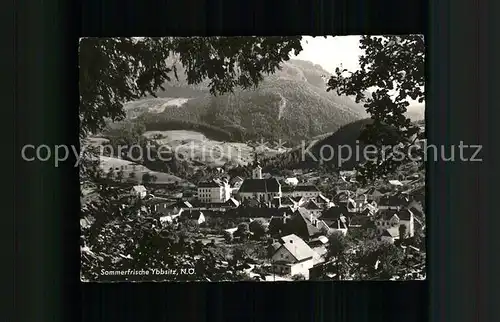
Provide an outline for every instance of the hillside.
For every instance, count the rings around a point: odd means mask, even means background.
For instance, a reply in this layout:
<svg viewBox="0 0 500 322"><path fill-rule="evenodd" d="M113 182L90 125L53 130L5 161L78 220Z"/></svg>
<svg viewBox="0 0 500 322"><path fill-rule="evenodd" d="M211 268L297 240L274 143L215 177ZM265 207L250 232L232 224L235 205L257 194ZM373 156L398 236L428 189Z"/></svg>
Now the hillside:
<svg viewBox="0 0 500 322"><path fill-rule="evenodd" d="M259 87L253 90L237 90L232 94L217 96L210 95L206 83L193 86L187 84L182 68L178 67L179 80L173 80L165 84L165 90L157 93L158 98L149 98L135 102L130 102L124 106L130 119L143 114L146 121L146 129L158 131L172 130L168 123L162 128L157 119L170 120L177 120L189 123L199 123L215 127L235 135L231 139L238 141L263 138L267 140L282 140L295 143L328 132L334 132L343 125L367 116L362 106L353 102L350 98L340 97L331 92L327 92L324 78L330 75L322 68L307 61L291 60L282 64L282 70L266 77Z"/></svg>
<svg viewBox="0 0 500 322"><path fill-rule="evenodd" d="M340 146L351 146L354 152L355 145L365 125L372 123L372 119L362 119L343 126L332 134L325 136L320 136L296 147L287 153L264 161L265 166L285 165L288 169L299 168L307 168L319 166L319 161L321 154L321 148L324 146L332 146L334 153L333 159L325 162L335 167L339 167L338 157L336 154ZM355 160L344 161L341 167L349 169L356 164ZM323 149L323 155L325 159L330 159L330 149ZM303 151L307 149L314 156L312 157ZM362 147L361 143L359 146Z"/></svg>
<svg viewBox="0 0 500 322"><path fill-rule="evenodd" d="M367 118L359 120L343 126L333 134L319 136L296 147L287 152L277 156L269 158L263 162L265 166L273 167L276 166L283 166L290 169L297 168L309 168L319 166L322 153L326 163L337 168L351 169L361 162L365 161L363 150L366 145L359 141L359 137L365 126L372 123L372 119ZM333 148L334 155L331 157L330 147ZM349 150L351 151L353 157L349 158ZM356 149L359 147L359 152L356 157ZM339 152L343 153L340 160ZM421 120L417 125L422 123ZM307 149L310 153L305 152Z"/></svg>

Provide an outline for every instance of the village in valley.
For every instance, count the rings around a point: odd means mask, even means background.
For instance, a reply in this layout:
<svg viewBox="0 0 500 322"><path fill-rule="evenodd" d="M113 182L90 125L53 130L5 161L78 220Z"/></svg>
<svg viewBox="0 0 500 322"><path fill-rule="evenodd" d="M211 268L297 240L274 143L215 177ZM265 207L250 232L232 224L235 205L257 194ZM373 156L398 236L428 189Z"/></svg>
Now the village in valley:
<svg viewBox="0 0 500 322"><path fill-rule="evenodd" d="M192 270L192 275L180 276L176 274L153 276L153 280L209 280L213 281L236 280L250 280L261 281L390 279L394 280L425 279L425 181L422 171L393 180L379 181L378 185L360 187L356 182L356 171L287 170L284 175L264 173L257 156L248 166L249 177L233 175L221 168L216 168L196 185L160 184L145 180L148 173L135 182L129 179L127 183L107 182L106 186L118 185L121 191L112 201L123 211L129 210L128 219L122 219L122 240L130 239L140 233L126 223L142 218L142 229L154 231L166 240L155 245L140 246L138 242L117 249L113 260L98 254L99 247L90 248L83 243L83 255L89 262L109 264L108 270L130 268L127 262L134 263L136 268L167 271ZM99 237L104 245L110 237L113 228L109 228ZM107 177L125 171L128 166L107 170ZM160 265L149 262L156 254L165 260ZM82 227L92 230L96 227L82 218ZM118 227L117 221L112 219L107 225ZM135 261L146 254L146 263ZM129 254L130 247L135 248L139 253ZM138 277L119 277L123 280L134 280ZM205 277L197 276L202 270ZM121 243L120 239L109 242Z"/></svg>
<svg viewBox="0 0 500 322"><path fill-rule="evenodd" d="M78 158L81 198L80 224L81 280L90 282L163 281L259 281L266 282L297 281L424 280L426 276L425 168L427 147L425 135L425 44L423 35L308 36L268 37L258 36L86 38L80 40L80 150Z"/></svg>

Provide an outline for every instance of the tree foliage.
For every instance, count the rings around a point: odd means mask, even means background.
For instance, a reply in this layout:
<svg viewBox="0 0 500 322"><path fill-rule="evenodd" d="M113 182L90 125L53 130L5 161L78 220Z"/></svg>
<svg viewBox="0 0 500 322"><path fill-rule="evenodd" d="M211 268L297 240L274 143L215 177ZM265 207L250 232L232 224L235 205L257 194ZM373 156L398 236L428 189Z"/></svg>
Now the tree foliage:
<svg viewBox="0 0 500 322"><path fill-rule="evenodd" d="M117 210L113 213L109 212L108 218L97 221L97 218L89 229L83 229L81 252L81 259L82 263L81 274L82 280L90 281L131 279L136 280L175 280L224 281L238 281L246 278L242 271L230 270L223 262L228 260L228 256L219 247L212 245L203 245L198 241L194 241L189 227L182 225L184 224L161 226L157 219L146 213L139 215L135 212ZM102 275L102 268L108 271L134 269L161 269L170 269L191 268L195 270L195 274L191 275L135 276L136 277ZM241 261L248 256L244 248L240 248L237 258Z"/></svg>
<svg viewBox="0 0 500 322"><path fill-rule="evenodd" d="M327 267L327 271L334 272L339 280L341 280L347 275L348 269L348 255L346 251L349 247L349 240L340 232L336 231L329 235L328 240L327 246L326 259L331 262Z"/></svg>
<svg viewBox="0 0 500 322"><path fill-rule="evenodd" d="M245 239L249 236L250 232L249 225L248 223L240 223L237 228L233 235L236 237L240 237L241 239Z"/></svg>
<svg viewBox="0 0 500 322"><path fill-rule="evenodd" d="M255 237L259 238L265 236L267 232L266 221L260 218L258 218L254 220L249 224L249 231L253 233Z"/></svg>
<svg viewBox="0 0 500 322"><path fill-rule="evenodd" d="M328 240L327 249L327 257L332 258L336 258L340 257L344 253L348 246L348 242L344 235L340 232L334 232L329 236Z"/></svg>
<svg viewBox="0 0 500 322"><path fill-rule="evenodd" d="M365 128L360 138L365 143L380 146L395 146L401 143L407 147L412 144L418 129L404 114L410 104L410 100L424 102L426 93L423 89L425 81L425 44L423 35L407 35L403 36L361 36L360 47L365 52L359 59L360 69L354 72L339 68L335 69L337 73L328 80L328 90L336 90L339 95L355 96L357 102L363 102L366 109L374 122ZM399 167L404 160L396 160L390 152L384 156L380 147L377 160L371 160L358 167L359 181L367 181L392 172Z"/></svg>
<svg viewBox="0 0 500 322"><path fill-rule="evenodd" d="M403 269L403 254L402 250L393 244L386 242L382 242L375 240L368 240L361 244L353 260L356 265L356 279L365 280L373 279L376 280L388 280L399 274Z"/></svg>
<svg viewBox="0 0 500 322"><path fill-rule="evenodd" d="M400 224L398 228L399 234L399 236L400 240L404 240L407 236L407 229L406 225L402 224Z"/></svg>
<svg viewBox="0 0 500 322"><path fill-rule="evenodd" d="M273 73L293 50L296 54L301 50L300 37L292 37L130 38L85 38L80 41L80 114L82 140L88 134L102 131L108 120L119 121L125 116L123 103L149 95L153 96L167 82L178 76L175 64L182 64L189 84L197 84L208 79L211 94L216 95L232 92L237 87L248 88L259 85L265 73ZM239 276L237 272L232 273L218 263L227 259L218 253L215 246L196 244L191 239L191 229L187 222L163 228L156 218L141 210L141 204L132 202L125 206L120 198L127 193L128 188L111 181L123 176L123 171L109 171L107 175L98 167L94 149L87 147L80 158L82 188L89 182L96 193L95 199L82 205L82 217L93 217L92 227L82 230L82 272L85 279L99 279L99 268L116 269L154 267L194 267L197 271L196 279L217 280L233 280ZM410 142L414 130L403 115L408 99L423 100L424 92L419 89L423 84L423 38L419 36L389 36L385 37L362 37L361 46L366 51L361 60L361 70L346 77L341 70L328 83L329 89L335 89L342 95L356 95L357 101L362 101L375 122L363 133L366 141L380 143ZM373 246L361 250L357 264L368 269L372 258L384 258L381 276L390 276L401 262L401 252L392 245ZM144 129L139 121L136 126L107 133L113 146L143 144L149 143L142 135ZM345 258L347 242L343 236L332 235L328 245L328 256L337 260ZM249 224L245 223L238 226L237 235L247 236L250 230ZM238 167L232 169L231 175L245 175L249 169ZM182 164L168 164L171 171L181 171ZM377 87L371 98L365 96L366 90ZM385 163L375 173L393 169ZM144 165L153 170L163 171L160 164L156 170L152 163ZM393 132L379 130L391 126ZM261 227L254 223L253 233ZM395 89L396 96L389 95ZM341 273L343 265L336 270ZM244 258L236 253L236 258Z"/></svg>
<svg viewBox="0 0 500 322"><path fill-rule="evenodd" d="M293 275L292 278L293 281L302 281L306 280L306 277L302 274L295 274L297 275Z"/></svg>
<svg viewBox="0 0 500 322"><path fill-rule="evenodd" d="M149 95L154 95L163 85L174 77L178 78L175 63L181 63L184 68L189 84L198 84L206 79L210 80L210 92L215 95L230 92L236 87L249 88L258 84L263 78L263 73L273 73L282 61L288 60L289 53L294 50L296 54L301 50L300 36L286 37L188 37L176 38L172 37L152 38L84 38L80 40L79 51L80 83L80 118L82 134L99 132L105 125L106 119L119 120L124 118L123 103Z"/></svg>

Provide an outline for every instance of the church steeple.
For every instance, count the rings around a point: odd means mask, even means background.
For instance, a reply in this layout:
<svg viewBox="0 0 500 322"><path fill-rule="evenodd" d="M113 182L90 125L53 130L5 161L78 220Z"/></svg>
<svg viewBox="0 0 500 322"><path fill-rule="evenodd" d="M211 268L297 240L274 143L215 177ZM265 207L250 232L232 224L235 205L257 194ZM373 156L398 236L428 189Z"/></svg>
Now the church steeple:
<svg viewBox="0 0 500 322"><path fill-rule="evenodd" d="M257 153L255 153L255 157L253 167L254 165L254 168L252 172L252 179L262 179L262 167L260 166L260 162L259 162L257 157Z"/></svg>

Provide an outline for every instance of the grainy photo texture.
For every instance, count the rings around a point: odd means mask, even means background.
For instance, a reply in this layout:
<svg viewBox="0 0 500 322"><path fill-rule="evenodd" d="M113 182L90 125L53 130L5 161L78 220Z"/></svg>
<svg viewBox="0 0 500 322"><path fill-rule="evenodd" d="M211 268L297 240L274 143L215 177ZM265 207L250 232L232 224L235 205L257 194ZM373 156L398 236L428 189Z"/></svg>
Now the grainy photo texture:
<svg viewBox="0 0 500 322"><path fill-rule="evenodd" d="M82 38L79 45L80 101L80 147L70 147L77 157L81 188L81 280L90 282L205 281L394 280L421 280L426 278L425 164L427 160L424 117L425 101L424 79L425 51L424 37L420 35L379 36L207 37L182 37Z"/></svg>

